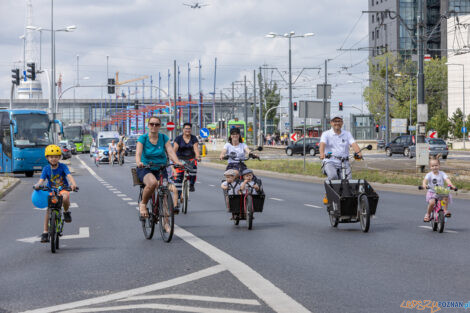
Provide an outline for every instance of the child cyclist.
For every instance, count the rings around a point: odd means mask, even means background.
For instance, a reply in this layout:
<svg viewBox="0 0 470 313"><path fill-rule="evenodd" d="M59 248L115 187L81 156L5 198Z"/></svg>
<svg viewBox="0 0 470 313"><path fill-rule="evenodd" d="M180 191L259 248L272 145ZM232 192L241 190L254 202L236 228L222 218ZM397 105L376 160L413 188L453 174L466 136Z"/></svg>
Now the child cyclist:
<svg viewBox="0 0 470 313"><path fill-rule="evenodd" d="M429 164L431 171L427 174L423 180L422 185L424 189L428 189L426 196L426 201L428 204L427 211L424 217L424 222L430 222L430 215L436 202L435 195L436 194L435 187L439 186L442 187L449 186L455 190L455 187L450 180L445 172L440 171L440 164L439 157L435 157L430 159ZM451 214L449 211L445 211L445 216L450 218ZM451 199L449 193L449 200Z"/></svg>
<svg viewBox="0 0 470 313"><path fill-rule="evenodd" d="M44 166L40 179L34 187L36 189L40 186L47 180L49 189L50 188L69 187L69 182L72 190L76 190L76 183L69 170L68 166L59 162L62 153L60 147L56 145L48 145L45 150L45 156L50 165ZM69 192L61 189L60 194L63 198L64 216L64 222L69 223L72 221L71 214L69 210L70 200ZM48 242L48 223L49 211L47 209L44 220L44 231L41 236L41 242Z"/></svg>

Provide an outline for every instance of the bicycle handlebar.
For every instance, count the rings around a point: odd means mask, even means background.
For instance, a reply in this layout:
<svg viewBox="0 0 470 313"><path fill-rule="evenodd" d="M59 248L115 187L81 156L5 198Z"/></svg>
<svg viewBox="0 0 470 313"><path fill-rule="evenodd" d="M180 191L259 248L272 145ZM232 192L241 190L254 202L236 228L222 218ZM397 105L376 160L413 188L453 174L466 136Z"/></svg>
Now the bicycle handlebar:
<svg viewBox="0 0 470 313"><path fill-rule="evenodd" d="M47 186L39 186L37 187L33 185L33 189L35 190L39 190L48 191L59 190L56 188L51 188ZM70 187L65 187L60 190L62 190L78 192L79 191L79 187L77 186L75 190L71 190L73 189Z"/></svg>
<svg viewBox="0 0 470 313"><path fill-rule="evenodd" d="M251 153L249 153L248 157L240 158L236 158L228 156L230 155L226 155L222 158L225 160L231 159L238 162L241 162L249 160L250 158L253 159L258 159L259 161L261 160L260 157Z"/></svg>
<svg viewBox="0 0 470 313"><path fill-rule="evenodd" d="M458 188L456 187L454 188L450 186L447 186L447 189L452 190L457 192L458 190ZM419 185L418 188L419 190L423 190L424 189L422 185ZM425 189L428 190L431 188L428 186L427 185Z"/></svg>

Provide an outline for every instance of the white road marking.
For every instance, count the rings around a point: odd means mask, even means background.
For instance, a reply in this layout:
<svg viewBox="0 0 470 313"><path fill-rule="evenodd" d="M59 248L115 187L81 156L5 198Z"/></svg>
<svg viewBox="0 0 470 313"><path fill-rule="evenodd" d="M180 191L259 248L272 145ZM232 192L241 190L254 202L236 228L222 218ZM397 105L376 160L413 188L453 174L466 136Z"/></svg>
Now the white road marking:
<svg viewBox="0 0 470 313"><path fill-rule="evenodd" d="M131 198L122 198L122 200L127 201L129 201L133 199Z"/></svg>
<svg viewBox="0 0 470 313"><path fill-rule="evenodd" d="M228 254L180 227L175 224L175 234L192 246L205 254L218 263L224 266L230 272L257 296L261 299L276 312L286 313L297 312L295 313L311 312L294 300L268 280L255 271L246 264L240 261Z"/></svg>
<svg viewBox="0 0 470 313"><path fill-rule="evenodd" d="M73 208L77 208L78 206L78 204L76 203L70 203L70 207Z"/></svg>
<svg viewBox="0 0 470 313"><path fill-rule="evenodd" d="M34 207L33 209L41 211L43 211L47 210L47 206L46 208L40 208Z"/></svg>
<svg viewBox="0 0 470 313"><path fill-rule="evenodd" d="M127 197L127 195L120 193L122 194L117 194L118 197Z"/></svg>
<svg viewBox="0 0 470 313"><path fill-rule="evenodd" d="M79 230L79 234L73 235L66 235L59 238L63 239L73 239L88 238L90 237L89 228L90 227L80 227ZM34 237L30 237L19 239L17 239L17 241L29 243L39 242L40 240L40 236L32 236Z"/></svg>
<svg viewBox="0 0 470 313"><path fill-rule="evenodd" d="M117 302L134 301L142 301L160 299L170 299L189 300L210 302L225 303L237 304L252 305L261 305L258 300L252 299L229 298L221 297L200 296L196 295L174 294L165 294L163 295L135 296L120 300Z"/></svg>
<svg viewBox="0 0 470 313"><path fill-rule="evenodd" d="M128 204L133 206L139 204L136 202L128 202Z"/></svg>
<svg viewBox="0 0 470 313"><path fill-rule="evenodd" d="M215 185L209 184L210 187L215 187Z"/></svg>
<svg viewBox="0 0 470 313"><path fill-rule="evenodd" d="M458 231L448 230L444 229L444 232L447 233L458 233ZM432 227L430 226L418 226L418 227L432 230Z"/></svg>
<svg viewBox="0 0 470 313"><path fill-rule="evenodd" d="M54 312L73 309L86 306L104 303L143 294L168 288L176 286L217 274L225 270L224 266L220 265L216 265L209 268L205 269L189 274L165 281L146 286L128 290L84 300L38 309L35 310L25 311L25 313L40 313ZM116 309L112 309L109 311L113 311ZM79 312L85 312L84 310Z"/></svg>
<svg viewBox="0 0 470 313"><path fill-rule="evenodd" d="M176 305L149 303L145 304L140 304L128 305L105 307L97 308L81 309L77 309L64 311L64 313L79 313L102 312L117 311L122 310L143 309L162 310L166 312L169 311L192 312L195 313L256 313L252 311L244 311L236 310L207 308L201 307L195 307Z"/></svg>
<svg viewBox="0 0 470 313"><path fill-rule="evenodd" d="M303 204L308 207L319 208L321 209L322 207L310 204Z"/></svg>
<svg viewBox="0 0 470 313"><path fill-rule="evenodd" d="M112 192L116 194L120 194L122 193L118 190L114 190L116 191L114 191Z"/></svg>
<svg viewBox="0 0 470 313"><path fill-rule="evenodd" d="M202 182L196 181L197 184L200 184Z"/></svg>
<svg viewBox="0 0 470 313"><path fill-rule="evenodd" d="M282 199L270 197L269 199L277 201L285 201Z"/></svg>

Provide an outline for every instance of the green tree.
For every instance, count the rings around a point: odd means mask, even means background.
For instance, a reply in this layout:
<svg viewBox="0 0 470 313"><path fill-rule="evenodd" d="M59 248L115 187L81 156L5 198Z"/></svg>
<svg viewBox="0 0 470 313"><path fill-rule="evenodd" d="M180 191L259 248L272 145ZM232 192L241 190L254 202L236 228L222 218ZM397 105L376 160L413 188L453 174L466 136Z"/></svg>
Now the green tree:
<svg viewBox="0 0 470 313"><path fill-rule="evenodd" d="M459 107L453 114L451 118L450 119L450 132L453 138L458 138L456 139L462 138L462 134L461 130L463 126L463 113L462 111ZM468 123L469 117L467 117L466 121L466 125L468 129ZM466 136L469 135L467 131Z"/></svg>
<svg viewBox="0 0 470 313"><path fill-rule="evenodd" d="M451 125L450 121L449 121L446 113L443 109L439 109L429 121L426 126L427 126L427 130L436 130L439 136L440 137L445 139L449 137L448 136Z"/></svg>
<svg viewBox="0 0 470 313"><path fill-rule="evenodd" d="M265 99L266 105L264 108L263 113L265 114L269 109L279 106L280 102L280 96L277 84L275 81L272 85L267 83L263 85L264 91L263 95ZM276 118L277 109L272 109L268 114L266 118L268 125L276 125L276 129L280 119ZM264 98L263 101L264 104Z"/></svg>

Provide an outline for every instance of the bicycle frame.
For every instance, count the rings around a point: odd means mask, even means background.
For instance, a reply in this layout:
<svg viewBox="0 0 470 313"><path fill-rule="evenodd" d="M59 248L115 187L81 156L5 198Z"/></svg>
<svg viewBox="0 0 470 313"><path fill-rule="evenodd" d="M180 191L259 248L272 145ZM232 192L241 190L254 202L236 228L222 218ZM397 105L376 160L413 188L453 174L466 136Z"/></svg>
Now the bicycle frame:
<svg viewBox="0 0 470 313"><path fill-rule="evenodd" d="M448 196L446 195L439 195L437 194L432 198L435 199L435 203L432 212L431 210L432 217L431 215L431 219L434 219L437 223L438 219L438 216L440 211L446 211L448 204Z"/></svg>

